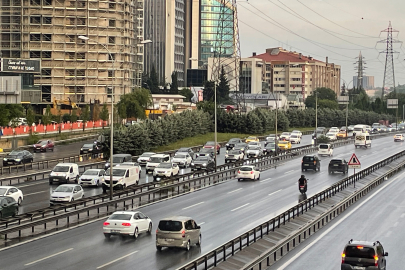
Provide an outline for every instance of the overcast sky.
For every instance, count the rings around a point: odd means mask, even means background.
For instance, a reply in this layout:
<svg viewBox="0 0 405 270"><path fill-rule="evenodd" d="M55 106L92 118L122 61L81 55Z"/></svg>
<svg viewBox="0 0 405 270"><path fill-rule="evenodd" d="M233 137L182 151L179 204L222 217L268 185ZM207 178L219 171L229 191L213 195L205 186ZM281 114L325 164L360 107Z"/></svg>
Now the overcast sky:
<svg viewBox="0 0 405 270"><path fill-rule="evenodd" d="M386 44L378 44L376 42L387 38L387 34L380 31L387 29L390 20L394 29L400 32L394 34L394 38L405 42L405 1L401 0L237 0L240 33L241 53L242 57L249 57L253 52L264 53L266 48L279 47L309 55L319 60L325 61L325 57L329 56L329 62L341 65L342 77L348 84L356 73L354 64L361 50L366 66L365 75L375 76L375 86L381 87L383 83L385 60L385 54L378 53L385 50ZM405 84L405 46L399 43L393 46L399 53L394 55L395 83Z"/></svg>

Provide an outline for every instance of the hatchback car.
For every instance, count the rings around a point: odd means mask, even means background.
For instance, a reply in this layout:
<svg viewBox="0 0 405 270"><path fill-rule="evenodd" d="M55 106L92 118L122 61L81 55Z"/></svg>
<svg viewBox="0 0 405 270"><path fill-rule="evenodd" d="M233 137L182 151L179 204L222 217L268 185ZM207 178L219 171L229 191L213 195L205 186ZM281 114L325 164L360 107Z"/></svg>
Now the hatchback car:
<svg viewBox="0 0 405 270"><path fill-rule="evenodd" d="M216 149L218 155L219 153L220 155L220 148L221 148L219 144L217 142L216 148L215 146L215 142L213 141L208 141L203 147L203 148Z"/></svg>
<svg viewBox="0 0 405 270"><path fill-rule="evenodd" d="M177 150L175 154L180 153L178 154L182 153L186 153L189 154L193 159L194 157L194 150L193 152L192 148L188 147L182 147L184 148L179 148L181 149Z"/></svg>
<svg viewBox="0 0 405 270"><path fill-rule="evenodd" d="M164 247L178 247L183 248L189 251L191 246L194 245L201 246L201 228L191 217L177 216L173 217L165 218L159 221L158 227L156 231L156 248L160 251Z"/></svg>
<svg viewBox="0 0 405 270"><path fill-rule="evenodd" d="M394 142L401 141L403 142L404 141L404 137L403 134L396 134L394 137Z"/></svg>
<svg viewBox="0 0 405 270"><path fill-rule="evenodd" d="M15 187L11 186L0 186L0 196L12 197L17 203L20 206L23 200L23 192L19 189Z"/></svg>
<svg viewBox="0 0 405 270"><path fill-rule="evenodd" d="M36 152L46 152L48 150L54 151L54 142L50 140L41 140L34 144L33 147L33 151Z"/></svg>
<svg viewBox="0 0 405 270"><path fill-rule="evenodd" d="M10 216L14 217L14 216L18 215L18 205L16 201L11 197L4 196L0 196L0 219L4 217L8 217Z"/></svg>
<svg viewBox="0 0 405 270"><path fill-rule="evenodd" d="M94 152L95 146L95 144L85 144L81 147L80 151L80 155L85 154L91 153L89 154L96 152L95 150Z"/></svg>
<svg viewBox="0 0 405 270"><path fill-rule="evenodd" d="M51 204L51 205L59 203L72 202L76 200L78 200L84 197L84 192L81 186L77 184L64 184L59 186L52 192L50 200Z"/></svg>
<svg viewBox="0 0 405 270"><path fill-rule="evenodd" d="M226 150L233 149L233 147L236 145L234 144L242 143L242 140L238 138L231 138L228 142L227 144L226 142Z"/></svg>
<svg viewBox="0 0 405 270"><path fill-rule="evenodd" d="M141 212L137 211L119 211L113 213L103 224L103 232L105 237L109 239L111 235L132 236L136 239L140 233L146 232L151 235L152 229L152 220Z"/></svg>
<svg viewBox="0 0 405 270"><path fill-rule="evenodd" d="M3 158L3 166L14 165L28 163L32 163L33 161L33 156L29 151L25 150L13 150L7 155Z"/></svg>
<svg viewBox="0 0 405 270"><path fill-rule="evenodd" d="M79 177L78 184L84 186L100 186L104 180L104 176L105 172L103 169L88 169Z"/></svg>
<svg viewBox="0 0 405 270"><path fill-rule="evenodd" d="M332 159L329 164L328 169L329 174L333 174L335 172L341 172L344 174L346 174L348 171L348 165L345 159L338 159L334 158L336 159Z"/></svg>
<svg viewBox="0 0 405 270"><path fill-rule="evenodd" d="M214 170L215 168L215 160L209 156L198 156L191 164L191 170L200 170L198 169Z"/></svg>
<svg viewBox="0 0 405 270"><path fill-rule="evenodd" d="M254 166L249 165L245 165L241 167L240 168L237 173L237 177L236 177L238 180L239 181L247 179L252 180L260 180L260 171Z"/></svg>
<svg viewBox="0 0 405 270"><path fill-rule="evenodd" d="M386 270L386 258L384 258L388 256L388 253L384 251L382 244L378 241L374 242L364 241L355 241L354 242L352 238L345 246L342 253L341 270L351 270L355 269L372 270Z"/></svg>
<svg viewBox="0 0 405 270"><path fill-rule="evenodd" d="M317 155L307 155L303 157L301 167L302 171L306 171L310 169L315 171L319 171L320 169L320 161Z"/></svg>
<svg viewBox="0 0 405 270"><path fill-rule="evenodd" d="M139 157L137 160L138 163L142 166L146 166L147 162L151 161L150 160L150 157L156 154L157 153L151 152L146 152L144 153L140 156Z"/></svg>

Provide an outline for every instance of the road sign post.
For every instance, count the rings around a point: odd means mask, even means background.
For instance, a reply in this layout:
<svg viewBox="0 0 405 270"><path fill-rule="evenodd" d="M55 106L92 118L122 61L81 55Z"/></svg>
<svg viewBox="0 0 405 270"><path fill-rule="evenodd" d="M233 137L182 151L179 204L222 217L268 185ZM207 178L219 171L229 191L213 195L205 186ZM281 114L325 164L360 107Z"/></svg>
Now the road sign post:
<svg viewBox="0 0 405 270"><path fill-rule="evenodd" d="M353 153L348 163L348 167L354 169L354 175L355 173L355 169L359 169L361 168L361 164L359 160L355 154ZM354 189L355 187L355 179L354 181Z"/></svg>

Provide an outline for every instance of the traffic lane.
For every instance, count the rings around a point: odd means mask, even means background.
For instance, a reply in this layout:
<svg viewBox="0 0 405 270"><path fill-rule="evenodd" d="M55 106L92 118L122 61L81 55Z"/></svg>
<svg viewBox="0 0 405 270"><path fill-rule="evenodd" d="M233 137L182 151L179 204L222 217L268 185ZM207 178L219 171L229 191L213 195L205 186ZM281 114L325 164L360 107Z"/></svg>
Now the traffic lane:
<svg viewBox="0 0 405 270"><path fill-rule="evenodd" d="M23 193L24 200L23 201L19 208L19 214L21 214L44 208L49 207L50 203L50 194L48 191L49 183L46 181L41 181L38 183L27 183L23 185L17 186Z"/></svg>
<svg viewBox="0 0 405 270"><path fill-rule="evenodd" d="M243 182L231 181L218 186L214 189L207 189L169 200L163 204L159 203L144 207L140 210L151 217L154 223L153 237L143 236L144 242L127 239L123 241L116 239L111 242L105 241L102 232L102 221L94 223L30 243L21 246L23 253L26 248L32 250L31 245L39 244L49 246L51 251L54 243L58 243L58 247L62 246L74 248L68 262L62 258L55 263L54 267L70 265L76 265L81 262L85 261L85 265L92 268L100 266L132 252L137 251L133 256L125 258L105 267L113 269L117 267L121 268L133 265L141 265L147 269L170 269L211 250L215 247L265 221L270 219L290 205L295 205L298 194L295 178L285 177L286 170L277 169L263 172L261 181L251 182ZM171 250L164 249L161 253L156 252L154 232L159 219L172 215L185 215L193 217L202 226L203 244L201 249L193 247L192 252L187 254L183 251L175 249ZM334 176L317 174L313 179L319 181L333 181ZM40 252L26 258L32 261L50 254ZM90 258L81 252L81 248L96 252ZM6 253L1 252L0 258L7 265L8 257ZM297 160L285 162L296 168ZM285 185L285 189L277 192L281 186L277 187L280 183ZM37 267L46 267L39 262ZM109 253L109 258L102 255ZM341 150L347 152L349 148ZM278 177L272 178L276 173ZM110 246L115 246L111 250Z"/></svg>
<svg viewBox="0 0 405 270"><path fill-rule="evenodd" d="M405 191L405 186L401 180L405 177L404 173L389 179L384 185L369 194L332 221L331 223L324 227L313 236L284 257L269 269L317 269L321 270L328 269L339 269L341 262L341 255L344 247L350 239L358 240L377 241L381 242L385 250L390 255L386 257L388 269L402 269L405 264L405 259L403 255L403 251L405 240L405 234L403 230L405 223L405 201L403 195Z"/></svg>

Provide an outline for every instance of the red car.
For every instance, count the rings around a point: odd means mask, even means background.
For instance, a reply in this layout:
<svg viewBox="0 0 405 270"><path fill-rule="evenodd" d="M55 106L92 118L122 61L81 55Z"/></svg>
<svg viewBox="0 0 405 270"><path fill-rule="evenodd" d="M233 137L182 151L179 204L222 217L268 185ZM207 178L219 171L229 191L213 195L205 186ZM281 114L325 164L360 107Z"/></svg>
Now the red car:
<svg viewBox="0 0 405 270"><path fill-rule="evenodd" d="M47 150L51 150L54 151L54 142L53 142L50 140L41 140L39 141L33 145L33 151L35 152L39 151L40 152L44 151L45 153Z"/></svg>
<svg viewBox="0 0 405 270"><path fill-rule="evenodd" d="M209 141L202 147L205 148L214 148L215 146L215 142L213 141ZM220 149L221 147L218 143L216 147L217 153L218 154L220 154Z"/></svg>

